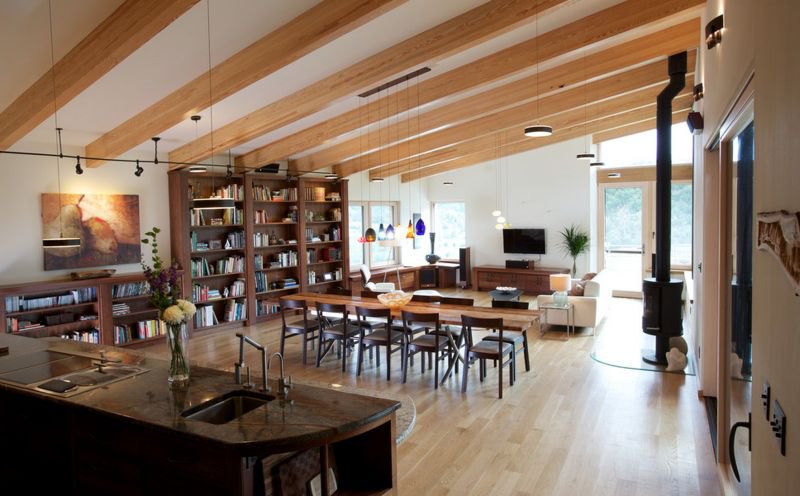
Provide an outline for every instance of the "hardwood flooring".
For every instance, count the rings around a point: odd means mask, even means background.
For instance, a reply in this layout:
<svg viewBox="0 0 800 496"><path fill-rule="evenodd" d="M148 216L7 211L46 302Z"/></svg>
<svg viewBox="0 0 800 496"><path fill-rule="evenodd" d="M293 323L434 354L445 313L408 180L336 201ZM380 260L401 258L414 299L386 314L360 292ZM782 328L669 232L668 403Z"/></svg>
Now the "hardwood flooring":
<svg viewBox="0 0 800 496"><path fill-rule="evenodd" d="M542 336L536 331L530 333L532 371L526 372L519 356L517 381L512 388L504 384L504 399L497 400L497 372L489 366L486 382L479 382L477 367L470 370L467 394L460 393L460 378L452 377L436 391L432 386L432 371L420 372L419 361L410 369L407 383L402 385L399 355L393 361L391 382L386 382L384 361L379 368L367 359L361 378L355 378L356 362L352 357L344 374L334 355L327 357L320 368L302 365L299 338L287 340L286 372L299 382L304 379L407 394L414 399L417 411L416 427L406 441L397 447L399 494L551 495L721 495L705 414L693 376L616 368L595 362L590 357L593 338L587 330L567 340L562 332L549 332ZM231 370L239 352L233 330L197 335L190 342L191 359L194 363ZM249 327L242 330L272 351L278 350L279 321ZM477 305L489 305L487 294L468 291L447 292L476 298ZM165 345L159 344L143 350L164 357ZM245 361L252 364L259 363L256 354L248 349ZM640 315L630 314L630 325L640 325Z"/></svg>

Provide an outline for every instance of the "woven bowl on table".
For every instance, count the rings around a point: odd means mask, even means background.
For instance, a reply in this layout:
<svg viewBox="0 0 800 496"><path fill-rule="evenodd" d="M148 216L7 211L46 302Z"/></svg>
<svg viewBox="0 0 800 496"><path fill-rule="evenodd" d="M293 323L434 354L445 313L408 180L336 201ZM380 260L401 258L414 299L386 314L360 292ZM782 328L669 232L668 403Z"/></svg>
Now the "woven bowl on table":
<svg viewBox="0 0 800 496"><path fill-rule="evenodd" d="M378 300L385 306L394 310L402 308L411 301L413 295L411 293L407 293L400 291L395 291L387 293L382 293L377 296Z"/></svg>

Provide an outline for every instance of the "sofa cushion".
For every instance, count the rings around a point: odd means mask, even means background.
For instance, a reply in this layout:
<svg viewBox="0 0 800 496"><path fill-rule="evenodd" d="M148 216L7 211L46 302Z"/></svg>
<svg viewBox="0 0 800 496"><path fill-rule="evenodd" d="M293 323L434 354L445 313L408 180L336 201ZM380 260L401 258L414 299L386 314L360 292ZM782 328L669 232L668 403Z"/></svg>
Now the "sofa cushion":
<svg viewBox="0 0 800 496"><path fill-rule="evenodd" d="M584 281L592 280L597 274L598 273L592 272L588 272L583 276L581 280Z"/></svg>
<svg viewBox="0 0 800 496"><path fill-rule="evenodd" d="M569 296L584 296L585 290L585 285L586 281L582 280L580 281L573 281L573 285L569 292Z"/></svg>

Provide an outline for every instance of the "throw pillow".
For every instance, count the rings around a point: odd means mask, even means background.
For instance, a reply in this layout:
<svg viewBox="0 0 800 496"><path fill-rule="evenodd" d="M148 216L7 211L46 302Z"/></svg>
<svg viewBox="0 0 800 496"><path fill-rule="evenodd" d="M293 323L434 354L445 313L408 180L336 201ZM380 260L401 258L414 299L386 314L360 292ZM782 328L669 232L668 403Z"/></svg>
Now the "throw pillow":
<svg viewBox="0 0 800 496"><path fill-rule="evenodd" d="M585 274L581 280L584 281L590 280L594 278L594 277L598 274L593 272L589 272Z"/></svg>
<svg viewBox="0 0 800 496"><path fill-rule="evenodd" d="M574 284L573 285L569 292L569 296L582 296L584 295L585 283L587 281L579 281Z"/></svg>

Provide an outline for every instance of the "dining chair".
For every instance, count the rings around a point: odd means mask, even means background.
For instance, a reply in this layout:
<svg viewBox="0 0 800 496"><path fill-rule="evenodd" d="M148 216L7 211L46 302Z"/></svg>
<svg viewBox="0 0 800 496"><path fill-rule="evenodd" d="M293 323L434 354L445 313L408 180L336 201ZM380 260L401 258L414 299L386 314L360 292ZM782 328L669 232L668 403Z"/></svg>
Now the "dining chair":
<svg viewBox="0 0 800 496"><path fill-rule="evenodd" d="M437 295L425 295L413 294L411 301L414 302L435 303L439 303L441 296Z"/></svg>
<svg viewBox="0 0 800 496"><path fill-rule="evenodd" d="M474 306L474 299L470 298L442 296L439 301L440 305ZM456 353L463 347L463 335L461 326L449 324L445 324L445 328L453 337L456 344ZM459 360L456 360L455 365L455 372L459 373Z"/></svg>
<svg viewBox="0 0 800 496"><path fill-rule="evenodd" d="M501 363L498 372L498 386L499 398L502 399L502 390L503 368L507 363L510 369L509 380L510 387L514 384L515 351L514 346L504 341L503 318L483 318L461 315L462 326L465 337L465 358L462 376L462 392L466 392L469 366L473 360L479 361L479 376L482 383L486 375L486 365L485 360L497 360ZM479 342L475 342L474 332L477 329L499 329L499 341L488 341L484 339ZM509 355L509 359L504 361L505 355Z"/></svg>
<svg viewBox="0 0 800 496"><path fill-rule="evenodd" d="M419 313L403 310L402 312L404 344L403 363L403 384L407 379L408 365L409 358L413 353L422 352L420 360L422 373L425 373L425 353L433 353L436 357L440 351L447 351L451 361L453 352L450 341L441 331L438 313ZM433 358L434 366L434 388L438 390L439 376L439 360ZM431 331L414 337L415 331L421 327Z"/></svg>
<svg viewBox="0 0 800 496"><path fill-rule="evenodd" d="M356 307L357 321L359 331L357 377L361 374L364 353L369 346L371 359L372 355L372 348L378 346L386 346L386 371L387 381L390 380L391 366L391 356L394 351L401 351L401 356L404 352L403 341L403 332L393 328L391 310L387 308L380 308L376 309L360 307ZM380 354L379 351L376 355L376 364L380 368ZM392 349L392 344L399 344L396 348Z"/></svg>
<svg viewBox="0 0 800 496"><path fill-rule="evenodd" d="M519 345L522 345L523 354L526 371L530 371L530 361L527 335L527 331L519 331L507 330L503 338L506 343L512 344L515 348L515 354L518 349ZM529 303L520 301L508 301L492 300L492 308L499 308L522 309L526 310L529 309ZM484 338L485 340L494 341L498 340L499 336L494 333ZM516 376L513 378L516 380Z"/></svg>
<svg viewBox="0 0 800 496"><path fill-rule="evenodd" d="M319 367L323 358L326 356L334 344L338 342L341 346L342 371L345 372L348 351L351 340L355 339L358 333L358 327L352 324L348 318L348 311L346 305L340 304L333 304L316 302L315 306L317 310L318 320L320 324L319 329L319 341L317 347L317 355L316 366Z"/></svg>
<svg viewBox="0 0 800 496"><path fill-rule="evenodd" d="M311 342L313 350L313 342L318 339L319 321L316 319L309 319L307 303L303 300L280 299L280 308L282 324L280 343L280 351L281 355L285 356L285 340L289 337L298 335L302 337L302 361L304 365L307 363L307 353L308 343ZM287 311L293 314L299 310L302 315L302 320L291 322L287 322Z"/></svg>
<svg viewBox="0 0 800 496"><path fill-rule="evenodd" d="M380 293L370 290L366 289L361 291L361 296L362 298L366 298L377 299L377 298Z"/></svg>

